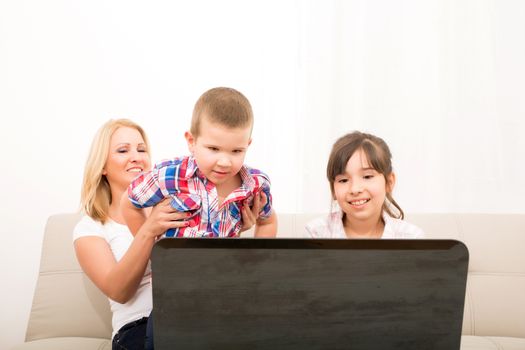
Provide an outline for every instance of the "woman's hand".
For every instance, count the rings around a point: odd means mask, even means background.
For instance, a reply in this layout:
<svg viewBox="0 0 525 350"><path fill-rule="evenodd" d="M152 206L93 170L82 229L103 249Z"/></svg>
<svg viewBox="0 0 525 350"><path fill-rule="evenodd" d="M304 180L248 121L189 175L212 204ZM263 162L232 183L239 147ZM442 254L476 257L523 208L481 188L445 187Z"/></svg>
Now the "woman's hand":
<svg viewBox="0 0 525 350"><path fill-rule="evenodd" d="M241 233L248 230L253 227L256 223L260 213L261 208L262 208L266 205L267 199L265 194L261 192L256 192L258 193L254 194L253 203L252 207L248 206L246 199L241 208L242 219L243 225L241 229Z"/></svg>
<svg viewBox="0 0 525 350"><path fill-rule="evenodd" d="M188 226L188 222L186 220L190 215L189 213L176 211L171 205L169 196L153 207L146 220L139 230L138 234L142 234L148 237L157 239L169 229Z"/></svg>

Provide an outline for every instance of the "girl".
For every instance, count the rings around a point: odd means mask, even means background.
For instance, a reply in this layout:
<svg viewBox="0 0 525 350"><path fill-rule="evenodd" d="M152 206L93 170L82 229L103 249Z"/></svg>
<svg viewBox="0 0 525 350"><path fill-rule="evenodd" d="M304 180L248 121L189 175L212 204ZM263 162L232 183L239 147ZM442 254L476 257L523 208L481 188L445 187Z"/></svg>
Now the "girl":
<svg viewBox="0 0 525 350"><path fill-rule="evenodd" d="M392 193L395 183L395 175L392 171L391 154L387 144L380 138L370 134L355 131L338 139L333 146L327 165L327 176L330 186L333 201L331 213L327 217L315 219L306 225L306 231L311 238L423 238L423 231L410 223L403 221L404 215L403 211L393 198Z"/></svg>

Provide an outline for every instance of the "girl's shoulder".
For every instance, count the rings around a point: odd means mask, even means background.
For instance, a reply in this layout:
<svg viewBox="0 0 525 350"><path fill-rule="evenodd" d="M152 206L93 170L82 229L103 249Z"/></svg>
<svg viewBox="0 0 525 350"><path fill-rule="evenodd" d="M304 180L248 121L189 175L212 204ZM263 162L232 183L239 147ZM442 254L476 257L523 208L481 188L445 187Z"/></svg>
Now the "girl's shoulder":
<svg viewBox="0 0 525 350"><path fill-rule="evenodd" d="M306 234L306 235L310 237L315 238L319 237L320 233L326 231L327 226L326 217L318 217L316 218L311 220L307 222L305 226Z"/></svg>
<svg viewBox="0 0 525 350"><path fill-rule="evenodd" d="M324 216L315 218L311 220L305 225L306 235L312 238L346 238L343 226L341 217L339 213L335 212L336 213L330 213Z"/></svg>
<svg viewBox="0 0 525 350"><path fill-rule="evenodd" d="M404 220L391 217L385 214L383 216L385 223L383 238L398 238L411 239L424 238L424 231L417 226L411 223Z"/></svg>

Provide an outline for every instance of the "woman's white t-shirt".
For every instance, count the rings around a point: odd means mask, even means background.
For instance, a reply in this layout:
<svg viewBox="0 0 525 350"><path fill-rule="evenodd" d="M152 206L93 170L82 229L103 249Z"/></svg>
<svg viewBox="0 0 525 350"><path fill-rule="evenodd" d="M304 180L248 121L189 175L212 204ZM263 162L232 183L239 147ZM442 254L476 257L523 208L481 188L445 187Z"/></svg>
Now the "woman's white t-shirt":
<svg viewBox="0 0 525 350"><path fill-rule="evenodd" d="M76 225L73 232L73 241L81 237L93 236L100 237L106 240L110 247L116 260L119 261L127 251L133 240L133 237L127 226L115 222L111 220L104 224L94 220L86 214ZM152 308L151 270L149 261L146 270L135 296L125 304L118 303L108 297L112 313L112 326L113 330L112 337L117 333L120 328L128 323L150 315Z"/></svg>

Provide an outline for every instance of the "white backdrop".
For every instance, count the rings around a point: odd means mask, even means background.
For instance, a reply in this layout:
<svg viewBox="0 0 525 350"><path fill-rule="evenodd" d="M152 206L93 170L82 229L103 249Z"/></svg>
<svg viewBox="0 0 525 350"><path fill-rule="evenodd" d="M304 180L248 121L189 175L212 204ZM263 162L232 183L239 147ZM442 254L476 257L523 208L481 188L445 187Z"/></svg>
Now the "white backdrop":
<svg viewBox="0 0 525 350"><path fill-rule="evenodd" d="M324 175L326 159L333 140L344 133L358 128L382 136L391 147L398 182L394 195L406 212L501 212L524 213L525 143L522 135L525 131L525 2L518 0L462 0L248 1L74 1L0 0L0 115L2 123L0 145L4 153L0 174L3 199L0 234L0 259L3 269L0 314L0 350L23 340L38 269L43 227L49 214L77 211L82 171L91 139L97 128L109 118L128 117L144 125L152 141L154 161L187 152L182 133L188 128L193 104L201 93L214 86L232 86L242 91L253 103L256 124L247 163L265 170L272 179L275 207L278 212L322 212L329 208L329 191Z"/></svg>

